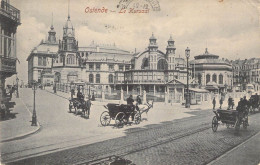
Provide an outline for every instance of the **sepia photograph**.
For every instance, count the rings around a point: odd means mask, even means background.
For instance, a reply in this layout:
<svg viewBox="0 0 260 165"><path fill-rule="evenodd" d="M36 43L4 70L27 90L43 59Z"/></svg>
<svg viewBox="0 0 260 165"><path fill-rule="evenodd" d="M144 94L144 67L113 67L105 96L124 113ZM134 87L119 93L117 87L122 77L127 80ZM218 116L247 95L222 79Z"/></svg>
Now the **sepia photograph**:
<svg viewBox="0 0 260 165"><path fill-rule="evenodd" d="M260 165L260 0L98 0L0 0L0 164L7 165Z"/></svg>

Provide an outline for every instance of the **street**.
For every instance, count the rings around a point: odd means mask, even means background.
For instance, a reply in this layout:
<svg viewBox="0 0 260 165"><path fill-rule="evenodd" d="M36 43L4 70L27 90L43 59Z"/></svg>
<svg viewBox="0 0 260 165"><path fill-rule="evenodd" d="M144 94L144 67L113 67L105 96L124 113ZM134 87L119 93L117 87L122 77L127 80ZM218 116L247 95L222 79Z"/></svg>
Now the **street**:
<svg viewBox="0 0 260 165"><path fill-rule="evenodd" d="M211 109L190 110L176 106L164 105L164 103L155 103L154 108L149 111L147 115L141 116L149 119L143 121L138 125L129 125L122 128L114 128L113 125L104 127L100 125L99 118L101 113L106 110L103 106L106 102L94 102L91 110L90 119L86 119L68 112L68 100L53 94L45 90L37 90L36 103L37 118L41 125L41 129L37 133L23 139L6 142L0 144L2 156L1 157L3 163L12 164L86 164L99 159L104 159L113 155L122 157L136 164L205 164L210 162L257 133L260 131L260 125L258 121L260 114L254 114L249 117L249 121L250 125L246 131L242 129L238 135L235 135L233 128L228 129L224 126L220 125L217 132L214 133L211 128L211 122L214 115ZM28 88L20 89L20 97L31 112L32 110L33 101L32 90Z"/></svg>

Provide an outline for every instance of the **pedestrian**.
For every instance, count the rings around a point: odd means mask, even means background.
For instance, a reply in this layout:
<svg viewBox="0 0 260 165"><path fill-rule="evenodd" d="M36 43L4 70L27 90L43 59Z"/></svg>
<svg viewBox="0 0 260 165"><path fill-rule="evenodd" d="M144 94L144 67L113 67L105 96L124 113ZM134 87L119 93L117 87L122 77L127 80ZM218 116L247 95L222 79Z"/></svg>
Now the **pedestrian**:
<svg viewBox="0 0 260 165"><path fill-rule="evenodd" d="M128 99L127 97L127 105L131 105L132 106L134 101L133 98L133 96L131 94Z"/></svg>
<svg viewBox="0 0 260 165"><path fill-rule="evenodd" d="M75 90L73 89L71 89L71 98L72 100L75 94Z"/></svg>
<svg viewBox="0 0 260 165"><path fill-rule="evenodd" d="M87 117L88 120L90 116L90 109L92 104L91 101L91 97L89 94L88 99L86 102L86 111L88 112L86 112L88 116Z"/></svg>
<svg viewBox="0 0 260 165"><path fill-rule="evenodd" d="M232 100L233 100L231 96L229 96L228 101L228 109L229 111L232 105ZM233 108L232 107L232 109L233 109Z"/></svg>
<svg viewBox="0 0 260 165"><path fill-rule="evenodd" d="M92 101L95 101L95 96L93 91L92 94Z"/></svg>
<svg viewBox="0 0 260 165"><path fill-rule="evenodd" d="M216 101L215 97L214 97L212 102L213 106L213 111L215 109Z"/></svg>
<svg viewBox="0 0 260 165"><path fill-rule="evenodd" d="M223 100L222 96L219 102L220 102L220 109L222 109Z"/></svg>

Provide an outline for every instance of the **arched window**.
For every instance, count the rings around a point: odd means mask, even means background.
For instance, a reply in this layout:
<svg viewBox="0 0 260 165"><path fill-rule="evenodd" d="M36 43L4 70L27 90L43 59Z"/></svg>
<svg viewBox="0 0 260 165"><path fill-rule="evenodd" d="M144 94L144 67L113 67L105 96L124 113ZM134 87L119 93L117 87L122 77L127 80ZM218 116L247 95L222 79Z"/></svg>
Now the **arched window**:
<svg viewBox="0 0 260 165"><path fill-rule="evenodd" d="M149 65L149 63L148 58L144 58L143 61L141 68L142 69L148 69Z"/></svg>
<svg viewBox="0 0 260 165"><path fill-rule="evenodd" d="M217 83L217 78L216 74L213 74L212 79L213 82Z"/></svg>
<svg viewBox="0 0 260 165"><path fill-rule="evenodd" d="M111 73L109 76L109 83L113 83L113 75Z"/></svg>
<svg viewBox="0 0 260 165"><path fill-rule="evenodd" d="M202 79L202 78L201 74L198 74L198 81L199 85L201 85Z"/></svg>
<svg viewBox="0 0 260 165"><path fill-rule="evenodd" d="M93 74L90 74L89 77L89 82L92 83L93 83L93 78L94 78Z"/></svg>
<svg viewBox="0 0 260 165"><path fill-rule="evenodd" d="M96 74L96 83L100 83L100 74Z"/></svg>
<svg viewBox="0 0 260 165"><path fill-rule="evenodd" d="M221 73L219 76L219 84L223 84L223 75Z"/></svg>
<svg viewBox="0 0 260 165"><path fill-rule="evenodd" d="M206 85L209 81L210 83L210 75L208 73L206 76Z"/></svg>
<svg viewBox="0 0 260 165"><path fill-rule="evenodd" d="M67 64L75 64L75 59L74 55L70 54L68 55L67 56Z"/></svg>
<svg viewBox="0 0 260 165"><path fill-rule="evenodd" d="M159 70L167 70L168 69L168 65L165 59L161 59L158 61L157 68Z"/></svg>

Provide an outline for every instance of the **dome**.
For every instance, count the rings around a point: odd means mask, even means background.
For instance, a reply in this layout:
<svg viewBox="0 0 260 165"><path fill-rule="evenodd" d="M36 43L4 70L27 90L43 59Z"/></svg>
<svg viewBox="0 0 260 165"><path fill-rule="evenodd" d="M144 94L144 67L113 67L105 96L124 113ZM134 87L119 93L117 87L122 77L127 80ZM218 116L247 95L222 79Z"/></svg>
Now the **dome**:
<svg viewBox="0 0 260 165"><path fill-rule="evenodd" d="M174 39L173 41L172 37L171 35L168 41L169 42L174 42Z"/></svg>
<svg viewBox="0 0 260 165"><path fill-rule="evenodd" d="M193 58L198 59L217 59L220 57L217 55L211 54L209 53L207 47L205 50L205 53L201 55L196 56Z"/></svg>
<svg viewBox="0 0 260 165"><path fill-rule="evenodd" d="M150 40L156 40L156 37L155 39L153 32L152 35L150 38Z"/></svg>

